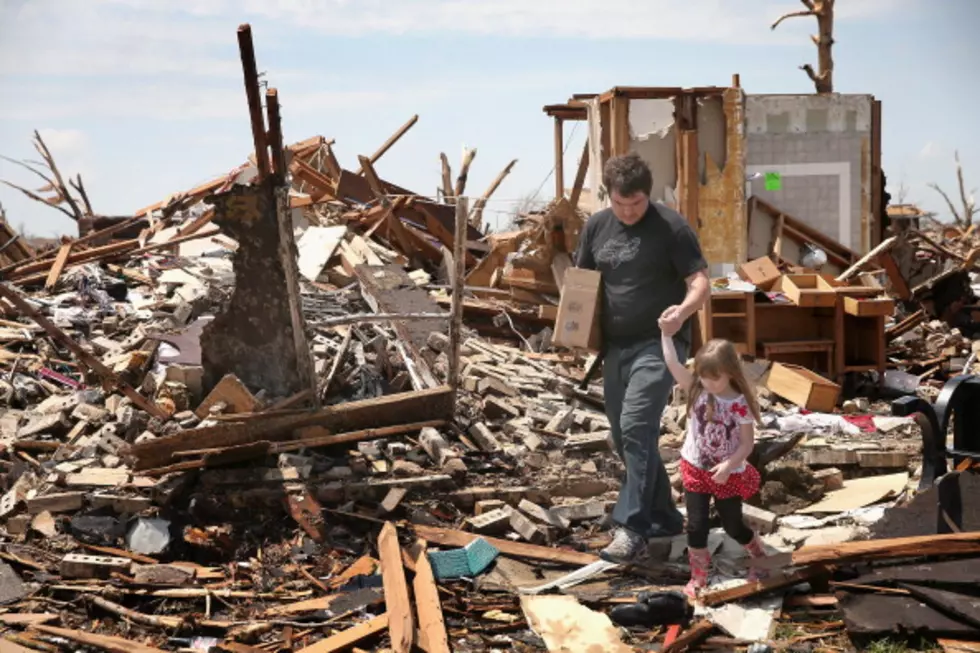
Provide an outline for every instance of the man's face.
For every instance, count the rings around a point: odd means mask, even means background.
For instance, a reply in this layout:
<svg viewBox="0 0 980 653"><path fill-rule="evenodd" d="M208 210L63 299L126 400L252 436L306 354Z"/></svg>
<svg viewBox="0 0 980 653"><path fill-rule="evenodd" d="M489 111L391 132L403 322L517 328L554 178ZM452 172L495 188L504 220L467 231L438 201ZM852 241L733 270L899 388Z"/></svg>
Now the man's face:
<svg viewBox="0 0 980 653"><path fill-rule="evenodd" d="M644 215L649 205L649 196L642 192L637 192L630 195L622 195L617 191L611 192L611 206L615 216L621 222L627 225L637 224Z"/></svg>

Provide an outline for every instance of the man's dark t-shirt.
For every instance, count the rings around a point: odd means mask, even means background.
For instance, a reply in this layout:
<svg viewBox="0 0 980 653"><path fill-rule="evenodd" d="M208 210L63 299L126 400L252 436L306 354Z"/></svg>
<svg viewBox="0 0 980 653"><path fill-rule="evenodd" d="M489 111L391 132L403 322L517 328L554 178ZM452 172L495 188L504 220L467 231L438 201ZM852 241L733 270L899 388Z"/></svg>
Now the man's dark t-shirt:
<svg viewBox="0 0 980 653"><path fill-rule="evenodd" d="M707 267L696 236L684 217L668 207L651 203L642 219L633 225L625 225L617 219L610 207L592 215L581 233L575 263L576 267L597 270L601 273L603 285L602 325L604 341L617 346L627 346L640 341L661 337L657 319L669 306L682 304L686 294L686 277ZM690 344L690 319L677 335Z"/></svg>

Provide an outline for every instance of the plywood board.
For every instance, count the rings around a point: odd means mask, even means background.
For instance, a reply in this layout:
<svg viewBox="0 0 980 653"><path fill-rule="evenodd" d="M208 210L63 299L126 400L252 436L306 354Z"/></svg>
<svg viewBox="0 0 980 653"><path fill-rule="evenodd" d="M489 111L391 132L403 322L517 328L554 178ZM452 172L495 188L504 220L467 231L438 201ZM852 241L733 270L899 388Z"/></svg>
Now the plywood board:
<svg viewBox="0 0 980 653"><path fill-rule="evenodd" d="M309 281L316 281L322 272L327 263L334 254L347 231L347 227L342 225L325 227L313 226L307 228L300 237L297 243L298 257L298 268L301 275Z"/></svg>
<svg viewBox="0 0 980 653"><path fill-rule="evenodd" d="M548 651L565 653L593 651L602 651L608 653L628 653L634 649L621 641L620 632L607 615L592 610L582 605L572 596L546 595L544 596L525 596L521 598L521 605L529 626L546 644Z"/></svg>
<svg viewBox="0 0 980 653"><path fill-rule="evenodd" d="M898 494L908 485L909 475L906 471L901 473L848 480L844 482L844 487L839 490L828 492L824 499L813 505L798 511L803 514L822 513L840 513L870 505Z"/></svg>

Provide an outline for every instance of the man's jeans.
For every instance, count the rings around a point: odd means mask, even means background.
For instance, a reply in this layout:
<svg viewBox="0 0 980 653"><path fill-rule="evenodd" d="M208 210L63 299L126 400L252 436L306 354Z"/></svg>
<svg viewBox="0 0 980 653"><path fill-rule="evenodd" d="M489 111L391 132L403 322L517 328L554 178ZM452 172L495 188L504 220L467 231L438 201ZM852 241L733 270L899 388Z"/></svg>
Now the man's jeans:
<svg viewBox="0 0 980 653"><path fill-rule="evenodd" d="M669 398L674 381L665 363L660 338L637 343L628 347L607 346L603 364L605 410L610 423L614 445L626 468L626 476L612 514L613 521L646 538L682 534L684 521L672 498L670 481L659 453L659 443L661 416ZM684 361L688 356L689 345L674 338L679 360Z"/></svg>

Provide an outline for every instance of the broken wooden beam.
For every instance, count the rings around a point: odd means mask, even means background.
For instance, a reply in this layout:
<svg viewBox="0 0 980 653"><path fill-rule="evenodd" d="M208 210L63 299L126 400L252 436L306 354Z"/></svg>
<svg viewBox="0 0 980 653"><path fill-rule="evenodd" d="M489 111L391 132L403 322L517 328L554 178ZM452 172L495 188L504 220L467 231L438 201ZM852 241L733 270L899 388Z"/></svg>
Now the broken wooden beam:
<svg viewBox="0 0 980 653"><path fill-rule="evenodd" d="M368 159L371 164L375 163L412 127L417 123L420 116L414 115L383 143ZM365 169L363 165L356 172L357 176L365 173Z"/></svg>
<svg viewBox="0 0 980 653"><path fill-rule="evenodd" d="M957 533L849 542L836 544L805 546L789 554L777 554L759 562L760 567L773 568L783 565L790 564L794 566L857 560L878 560L908 557L921 557L937 555L956 555L980 553L980 532Z"/></svg>
<svg viewBox="0 0 980 653"><path fill-rule="evenodd" d="M258 74L250 25L246 23L239 26L237 33L245 87L253 137L257 167L260 181L264 180L270 173L267 149L266 132L261 103Z"/></svg>
<svg viewBox="0 0 980 653"><path fill-rule="evenodd" d="M456 206L456 223L455 227L453 257L454 269L452 283L452 293L451 316L449 334L448 369L447 384L453 389L454 394L458 390L460 366L460 348L463 335L462 330L463 306L463 290L465 283L465 261L464 257L468 214L466 198L458 198Z"/></svg>
<svg viewBox="0 0 980 653"><path fill-rule="evenodd" d="M499 550L502 554L523 558L572 565L588 565L599 560L597 555L564 549L514 542L508 540L484 536L485 540ZM433 544L441 546L464 547L474 540L482 536L462 531L416 524L412 527L418 536Z"/></svg>
<svg viewBox="0 0 980 653"><path fill-rule="evenodd" d="M482 216L485 207L491 197L503 181L509 174L518 161L517 159L513 159L501 171L493 181L484 193L475 203L467 223L478 229L482 229Z"/></svg>
<svg viewBox="0 0 980 653"><path fill-rule="evenodd" d="M450 648L441 606L441 601L431 565L428 558L424 541L419 541L416 549L417 555L413 558L415 575L413 583L414 594L418 613L420 646L428 653L450 653Z"/></svg>
<svg viewBox="0 0 980 653"><path fill-rule="evenodd" d="M236 446L262 440L282 442L290 439L294 430L309 426L321 426L334 432L342 433L363 429L403 425L407 423L426 422L451 419L454 409L451 390L447 385L425 390L401 393L345 403L287 416L261 416L247 422L227 423L189 430L131 446L129 452L136 460L134 469L138 471L159 467L171 463L173 454L180 451Z"/></svg>
<svg viewBox="0 0 980 653"><path fill-rule="evenodd" d="M306 647L300 649L295 653L337 653L348 650L355 644L367 638L378 634L388 628L388 615L385 613L361 623L349 629L337 633Z"/></svg>
<svg viewBox="0 0 980 653"><path fill-rule="evenodd" d="M382 528L378 538L377 546L380 560L387 614L389 618L389 633L392 647L395 653L410 653L415 639L415 622L396 529L392 522L386 522Z"/></svg>
<svg viewBox="0 0 980 653"><path fill-rule="evenodd" d="M135 641L118 637L100 635L83 631L43 625L33 625L31 629L47 634L112 653L165 653L162 649L145 645Z"/></svg>

